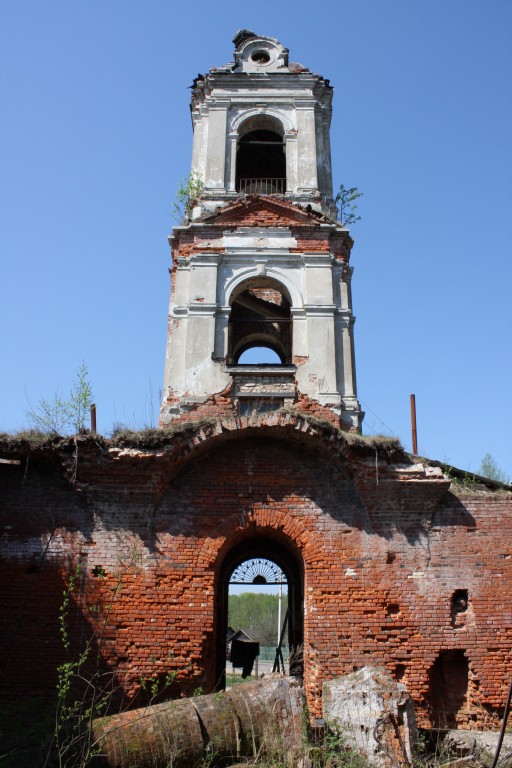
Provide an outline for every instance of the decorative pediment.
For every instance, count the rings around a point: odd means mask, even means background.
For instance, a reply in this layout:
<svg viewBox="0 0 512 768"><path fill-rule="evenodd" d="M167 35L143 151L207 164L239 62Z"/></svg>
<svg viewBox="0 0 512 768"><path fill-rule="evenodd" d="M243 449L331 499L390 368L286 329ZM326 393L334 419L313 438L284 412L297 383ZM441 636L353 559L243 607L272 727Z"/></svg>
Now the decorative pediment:
<svg viewBox="0 0 512 768"><path fill-rule="evenodd" d="M226 226L237 226L241 224L245 227L294 226L316 226L320 223L333 224L327 217L315 211L305 209L279 197L258 195L250 195L238 201L219 210L203 219L201 223Z"/></svg>

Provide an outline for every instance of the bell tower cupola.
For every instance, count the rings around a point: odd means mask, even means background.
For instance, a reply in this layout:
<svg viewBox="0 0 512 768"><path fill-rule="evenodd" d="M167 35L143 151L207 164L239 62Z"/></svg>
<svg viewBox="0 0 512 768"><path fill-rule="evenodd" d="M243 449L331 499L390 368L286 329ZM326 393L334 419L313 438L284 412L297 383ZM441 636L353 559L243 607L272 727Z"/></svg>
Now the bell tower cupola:
<svg viewBox="0 0 512 768"><path fill-rule="evenodd" d="M332 89L328 82L299 64L289 62L287 49L275 39L256 35L243 29L235 37L234 62L211 70L207 75L198 77L193 83L191 108L194 134L192 174L204 184L204 195L192 215L197 218L206 210L211 211L242 194L260 193L267 194L277 193L293 201L309 204L316 210L333 214L331 157L329 138L331 115Z"/></svg>
<svg viewBox="0 0 512 768"><path fill-rule="evenodd" d="M164 426L175 420L222 414L240 416L286 408L304 410L330 420L343 429L359 431L363 415L356 395L350 254L353 242L348 231L338 220L332 192L330 129L333 89L325 79L289 59L288 51L278 40L242 30L235 35L233 61L197 77L193 83L191 105L193 140L190 189L195 191L181 224L175 227L169 240L172 249L171 294L163 399L159 425Z"/></svg>

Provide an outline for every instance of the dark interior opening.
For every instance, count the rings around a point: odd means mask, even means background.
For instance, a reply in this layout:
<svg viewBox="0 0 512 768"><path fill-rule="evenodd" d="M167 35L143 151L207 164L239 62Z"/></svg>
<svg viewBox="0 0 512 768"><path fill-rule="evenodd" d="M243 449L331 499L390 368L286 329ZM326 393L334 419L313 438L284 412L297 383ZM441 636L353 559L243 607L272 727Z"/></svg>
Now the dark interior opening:
<svg viewBox="0 0 512 768"><path fill-rule="evenodd" d="M465 612L468 608L468 590L464 589L458 589L453 593L451 603L451 608L452 614L456 614Z"/></svg>
<svg viewBox="0 0 512 768"><path fill-rule="evenodd" d="M429 695L432 721L433 727L444 728L456 728L460 714L467 704L469 672L469 661L462 650L447 650L441 652L432 666L429 673Z"/></svg>
<svg viewBox="0 0 512 768"><path fill-rule="evenodd" d="M468 590L466 589L459 589L454 591L451 597L450 610L451 625L455 628L460 628L465 626L468 618L469 599Z"/></svg>
<svg viewBox="0 0 512 768"><path fill-rule="evenodd" d="M241 398L238 407L238 414L241 416L248 416L265 413L270 413L278 410L284 407L284 399L275 397L267 398L256 397L254 398Z"/></svg>
<svg viewBox="0 0 512 768"><path fill-rule="evenodd" d="M286 161L285 146L282 136L273 130L265 129L256 129L245 134L239 141L237 159L236 188L238 192L267 194L276 193L284 193L286 189Z"/></svg>

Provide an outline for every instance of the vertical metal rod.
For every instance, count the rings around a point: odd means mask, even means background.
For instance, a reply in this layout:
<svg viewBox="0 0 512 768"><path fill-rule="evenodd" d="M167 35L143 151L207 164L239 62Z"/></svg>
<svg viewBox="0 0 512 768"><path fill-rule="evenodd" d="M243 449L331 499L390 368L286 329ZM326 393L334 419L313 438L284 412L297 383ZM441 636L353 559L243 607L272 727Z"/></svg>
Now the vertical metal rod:
<svg viewBox="0 0 512 768"><path fill-rule="evenodd" d="M90 409L90 429L91 433L95 434L96 432L96 408L95 404L91 404Z"/></svg>
<svg viewBox="0 0 512 768"><path fill-rule="evenodd" d="M504 712L500 734L498 741L494 758L491 768L496 768L501 750L504 737L507 728L508 718L512 702L512 682L511 682L508 695L507 701Z"/></svg>
<svg viewBox="0 0 512 768"><path fill-rule="evenodd" d="M417 455L418 450L417 445L417 435L416 414L416 410L415 395L411 393L410 398L411 414L412 436L412 442L413 454Z"/></svg>
<svg viewBox="0 0 512 768"><path fill-rule="evenodd" d="M279 641L281 630L281 621L282 599L282 574L281 572L279 588L278 605L278 618L277 639L279 645Z"/></svg>

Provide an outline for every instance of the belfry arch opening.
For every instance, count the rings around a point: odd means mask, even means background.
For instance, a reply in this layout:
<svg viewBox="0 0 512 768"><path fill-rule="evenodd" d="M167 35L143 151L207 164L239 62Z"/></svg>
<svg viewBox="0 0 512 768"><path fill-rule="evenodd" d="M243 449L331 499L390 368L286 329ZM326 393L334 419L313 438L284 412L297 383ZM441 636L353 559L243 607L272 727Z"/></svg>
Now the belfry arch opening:
<svg viewBox="0 0 512 768"><path fill-rule="evenodd" d="M262 355L264 349L274 354L270 364L290 365L292 360L292 327L290 298L282 285L275 280L265 277L255 277L242 284L232 298L229 321L228 344L228 361L234 365L243 364L248 350L255 350L256 355ZM255 362L268 362L263 359Z"/></svg>
<svg viewBox="0 0 512 768"><path fill-rule="evenodd" d="M239 355L238 362L239 365L281 365L282 361L277 352L276 352L270 347L263 345L259 345L248 348Z"/></svg>
<svg viewBox="0 0 512 768"><path fill-rule="evenodd" d="M283 127L277 119L267 115L259 115L246 121L241 127L239 137L236 166L236 191L244 193L270 194L277 193L284 194L286 190L286 151Z"/></svg>
<svg viewBox="0 0 512 768"><path fill-rule="evenodd" d="M221 566L217 586L217 688L222 689L233 683L233 677L254 676L277 670L294 675L302 675L303 669L302 651L303 633L303 581L302 570L297 556L286 546L271 538L253 537L236 545L224 559ZM272 595L272 600L260 599L266 595ZM252 613L247 614L246 609L248 605L252 608Z"/></svg>

